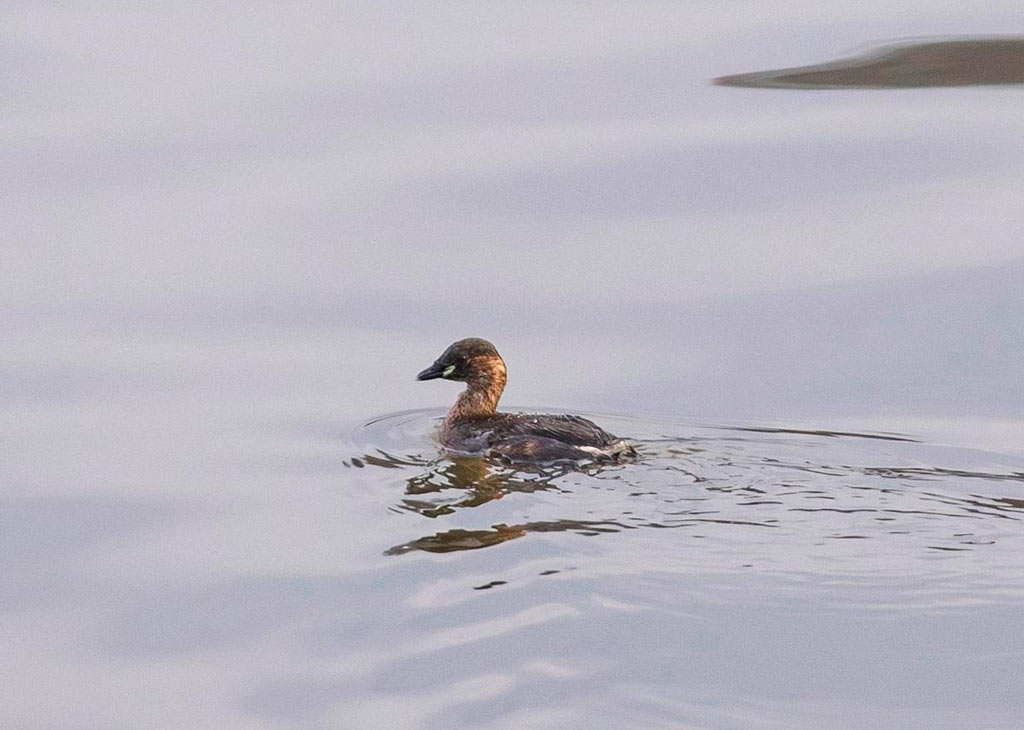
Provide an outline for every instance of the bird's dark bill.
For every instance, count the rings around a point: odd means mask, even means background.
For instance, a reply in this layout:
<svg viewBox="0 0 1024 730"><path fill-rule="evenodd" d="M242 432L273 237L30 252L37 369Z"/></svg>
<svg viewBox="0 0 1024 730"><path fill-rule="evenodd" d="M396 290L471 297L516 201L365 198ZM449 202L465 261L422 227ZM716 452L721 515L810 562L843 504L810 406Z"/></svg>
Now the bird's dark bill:
<svg viewBox="0 0 1024 730"><path fill-rule="evenodd" d="M440 378L444 377L444 372L445 368L440 364L435 362L434 364L420 372L416 377L417 380L421 381Z"/></svg>

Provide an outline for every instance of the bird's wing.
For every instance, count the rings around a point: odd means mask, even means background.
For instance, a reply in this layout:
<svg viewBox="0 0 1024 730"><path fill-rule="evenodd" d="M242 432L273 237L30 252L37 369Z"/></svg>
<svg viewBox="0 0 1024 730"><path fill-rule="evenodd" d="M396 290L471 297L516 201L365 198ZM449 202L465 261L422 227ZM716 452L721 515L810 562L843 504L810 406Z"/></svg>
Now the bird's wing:
<svg viewBox="0 0 1024 730"><path fill-rule="evenodd" d="M593 446L613 443L616 439L590 420L574 415L545 415L536 417L522 416L511 420L507 427L516 435L531 436L553 439L572 446Z"/></svg>

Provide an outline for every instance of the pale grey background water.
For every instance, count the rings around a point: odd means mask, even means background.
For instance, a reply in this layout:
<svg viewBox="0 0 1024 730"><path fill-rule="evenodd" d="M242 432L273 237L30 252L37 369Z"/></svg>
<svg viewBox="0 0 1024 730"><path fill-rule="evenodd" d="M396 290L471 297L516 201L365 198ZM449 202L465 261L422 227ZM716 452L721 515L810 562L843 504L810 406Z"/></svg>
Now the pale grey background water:
<svg viewBox="0 0 1024 730"><path fill-rule="evenodd" d="M1021 87L811 93L712 87L721 74L815 63L890 38L1017 32L1022 20L1018 3L654 3L421 5L401 3L264 6L213 3L138 7L23 4L2 9L3 240L0 297L0 551L0 725L7 727L549 727L1018 727L1022 704L1018 506L1021 488L1024 322L1024 96ZM401 508L408 471L345 468L341 462L378 447L430 456L427 422L393 436L351 429L386 412L447 404L455 389L411 380L451 340L471 334L494 339L511 367L506 403L633 415L618 430L688 439L699 426L741 424L904 432L928 442L921 452L858 439L821 453L820 439L715 441L686 470L734 488L761 487L785 507L752 508L781 528L710 531L701 550L670 528L601 534L535 533L484 550L383 556L385 549L434 532L559 519L667 520L662 503L717 494L638 466L621 493L599 480L558 482L562 491L520 492L434 520ZM808 518L766 458L827 467L808 488L843 499L863 492L874 510L909 509L891 530L835 513ZM923 468L937 481L929 497L911 479L876 482L867 467ZM979 498L988 511L961 527L964 500ZM957 502L956 518L923 509L931 499ZM743 506L714 497L712 509L731 516Z"/></svg>

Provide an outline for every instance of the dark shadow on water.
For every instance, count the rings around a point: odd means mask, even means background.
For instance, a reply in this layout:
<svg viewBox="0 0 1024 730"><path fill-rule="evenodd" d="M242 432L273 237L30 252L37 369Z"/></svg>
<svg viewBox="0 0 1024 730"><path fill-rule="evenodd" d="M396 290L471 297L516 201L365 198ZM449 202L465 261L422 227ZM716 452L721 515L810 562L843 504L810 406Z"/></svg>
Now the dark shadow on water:
<svg viewBox="0 0 1024 730"><path fill-rule="evenodd" d="M965 38L923 42L910 42L878 48L860 56L812 65L728 75L714 79L715 85L761 88L796 89L893 88L916 88L1024 84L1024 37L1001 37L997 38Z"/></svg>

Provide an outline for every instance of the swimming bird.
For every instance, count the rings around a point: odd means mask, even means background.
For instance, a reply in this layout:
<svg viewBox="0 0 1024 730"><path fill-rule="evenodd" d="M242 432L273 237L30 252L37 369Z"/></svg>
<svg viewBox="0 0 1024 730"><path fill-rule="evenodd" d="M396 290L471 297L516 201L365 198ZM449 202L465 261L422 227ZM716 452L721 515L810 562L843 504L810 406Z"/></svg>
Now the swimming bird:
<svg viewBox="0 0 1024 730"><path fill-rule="evenodd" d="M505 461L543 463L565 461L594 461L617 462L637 456L636 451L628 442L606 432L590 420L574 415L521 414L499 413L496 409L507 380L507 367L493 344L481 338L466 338L451 344L434 363L417 375L417 380L443 379L466 382L467 386L447 413L440 431L440 440L445 449L456 454L473 454L499 458Z"/></svg>

